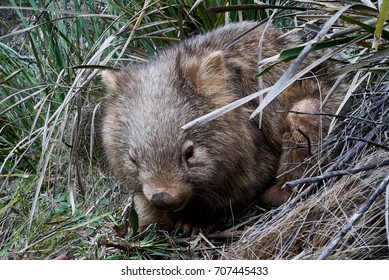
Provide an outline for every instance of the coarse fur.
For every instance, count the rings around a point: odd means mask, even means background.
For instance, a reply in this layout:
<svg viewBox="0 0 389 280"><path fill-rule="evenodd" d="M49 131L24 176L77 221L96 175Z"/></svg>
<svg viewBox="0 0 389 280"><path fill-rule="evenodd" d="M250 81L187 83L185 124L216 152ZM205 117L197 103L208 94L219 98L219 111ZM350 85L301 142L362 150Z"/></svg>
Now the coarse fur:
<svg viewBox="0 0 389 280"><path fill-rule="evenodd" d="M320 130L328 126L329 120L324 117L281 112L289 110L312 113L320 112L320 105L332 83L318 78L303 79L295 83L265 108L260 130L257 120L250 120L249 116L258 103L254 101L238 108L200 127L187 131L181 129L184 124L258 90L257 70L258 42L263 32L259 27L227 49L223 48L236 37L254 26L254 22L242 22L228 25L203 35L193 37L151 58L149 62L117 71L105 70L102 76L108 92L104 102L102 129L103 146L110 165L117 177L135 193L135 207L138 213L141 227L156 222L165 229L171 229L177 224L183 231L191 231L193 227L205 227L236 213L258 201L264 205L280 205L288 199L291 191L280 188L286 181L301 175L304 167L275 179L277 174L284 174L291 164L301 163L309 153L306 147L301 149L301 143L306 143L304 135L308 135L312 144L320 141ZM293 47L300 43L297 36L280 37L281 31L271 26L265 33L262 54L264 58L279 54L286 47ZM290 64L282 63L273 67L271 71L263 76L263 87L273 86ZM324 106L323 111L333 114L338 103L336 95ZM309 58L301 67L310 63ZM287 142L293 145L283 145Z"/></svg>

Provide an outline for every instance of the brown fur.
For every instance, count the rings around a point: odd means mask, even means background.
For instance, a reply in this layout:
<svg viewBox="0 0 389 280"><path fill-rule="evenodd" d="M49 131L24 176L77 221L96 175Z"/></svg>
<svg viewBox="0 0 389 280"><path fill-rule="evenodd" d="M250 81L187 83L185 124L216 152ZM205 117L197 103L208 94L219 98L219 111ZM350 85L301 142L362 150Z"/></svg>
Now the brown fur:
<svg viewBox="0 0 389 280"><path fill-rule="evenodd" d="M306 140L299 131L304 131L315 146L320 139L320 130L328 125L328 121L321 117L276 112L282 110L292 110L313 113L319 111L320 104L330 86L328 82L309 79L298 81L265 108L260 131L256 121L249 120L249 115L258 104L254 101L198 128L186 132L180 128L190 121L258 90L257 71L258 42L262 31L257 29L226 50L224 46L237 36L252 27L254 23L244 22L230 25L201 36L194 37L152 58L150 62L119 71L103 71L103 81L109 90L104 102L104 112L102 133L104 149L109 162L117 177L136 193L135 206L139 216L141 228L155 222L170 230L177 222L184 230L196 226L206 226L240 211L259 199L263 205L280 205L288 199L291 192L279 189L285 182L301 175L303 168L275 180L276 174L283 174L290 164L301 162L308 154L307 149L295 148ZM285 46L292 47L298 43L298 37L278 39L281 34L279 30L272 28L266 32L262 54L265 58L278 54ZM287 68L288 64L279 64L263 77L264 87L272 86ZM334 102L323 109L333 112L338 102ZM283 140L286 148L283 152Z"/></svg>

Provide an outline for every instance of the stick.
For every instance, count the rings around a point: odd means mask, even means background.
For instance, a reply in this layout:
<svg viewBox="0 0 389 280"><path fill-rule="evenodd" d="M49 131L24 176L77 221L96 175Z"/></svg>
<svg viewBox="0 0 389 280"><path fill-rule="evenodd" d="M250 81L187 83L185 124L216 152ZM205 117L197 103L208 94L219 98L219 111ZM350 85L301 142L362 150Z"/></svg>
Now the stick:
<svg viewBox="0 0 389 280"><path fill-rule="evenodd" d="M358 168L342 170L334 171L329 171L319 176L307 178L300 179L285 183L285 184L282 188L294 187L300 184L308 183L312 183L328 179L334 177L353 174L381 167L388 165L389 165L389 160L385 160L380 163L369 164Z"/></svg>
<svg viewBox="0 0 389 280"><path fill-rule="evenodd" d="M108 247L113 247L124 251L138 249L142 248L142 247L139 242L134 242L118 241L108 240L104 238L102 238L98 240L99 244Z"/></svg>

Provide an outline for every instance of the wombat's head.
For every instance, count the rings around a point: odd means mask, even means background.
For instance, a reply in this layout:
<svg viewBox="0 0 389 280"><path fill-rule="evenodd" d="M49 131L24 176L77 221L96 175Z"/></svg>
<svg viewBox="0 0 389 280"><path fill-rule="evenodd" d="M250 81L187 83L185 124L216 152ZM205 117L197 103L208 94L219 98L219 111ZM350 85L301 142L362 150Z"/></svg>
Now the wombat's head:
<svg viewBox="0 0 389 280"><path fill-rule="evenodd" d="M207 56L195 58L176 54L172 58L172 53L164 55L146 64L119 71L103 71L102 77L108 91L107 96L104 101L104 112L102 134L105 151L111 166L119 178L137 192L142 192L151 203L158 208L176 212L181 210L193 199L214 204L218 204L223 193L228 193L228 181L238 180L237 173L241 173L246 161L254 161L252 153L253 142L247 129L248 113L243 109L232 112L195 130L185 131L180 127L192 120L231 102L236 99L227 85L227 74L222 52L214 52Z"/></svg>

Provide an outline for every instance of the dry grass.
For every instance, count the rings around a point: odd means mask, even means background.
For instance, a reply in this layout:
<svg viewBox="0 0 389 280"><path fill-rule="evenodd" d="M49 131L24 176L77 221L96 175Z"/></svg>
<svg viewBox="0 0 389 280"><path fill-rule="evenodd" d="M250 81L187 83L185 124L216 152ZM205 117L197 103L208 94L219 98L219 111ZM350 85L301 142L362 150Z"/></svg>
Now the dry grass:
<svg viewBox="0 0 389 280"><path fill-rule="evenodd" d="M271 211L261 216L256 223L245 233L241 239L233 244L225 253L228 258L263 259L388 259L388 198L387 194L388 189L389 171L388 166L389 154L388 145L389 141L388 128L389 110L388 83L377 86L373 92L362 92L356 106L350 115L359 119L346 119L343 123L339 132L333 137L329 137L323 146L323 152L334 149L342 143L342 150L335 160L326 166L316 164L316 169L320 169L321 176L334 174L336 170L350 171L348 175L322 180L318 176L316 182L306 186L306 190L310 188L318 188L310 197L299 194L287 204L280 208ZM368 170L351 174L355 170L368 166ZM386 163L386 166L376 167ZM378 196L372 195L378 192Z"/></svg>
<svg viewBox="0 0 389 280"><path fill-rule="evenodd" d="M316 259L341 228L367 199L382 178L387 175L387 168L381 168L371 171L345 177L341 179L328 189L324 187L317 193L308 199L288 209L286 213L277 219L265 222L261 220L246 233L242 239L235 243L229 251L234 258L255 259ZM330 254L329 259L367 259L388 258L388 242L385 227L385 196L381 195L373 205L364 214L360 221L355 224L345 235L338 246ZM389 159L389 153L378 151L372 154L367 154L360 157L359 162L375 162L380 160ZM266 217L272 214L276 214L280 209L271 213L267 213Z"/></svg>

